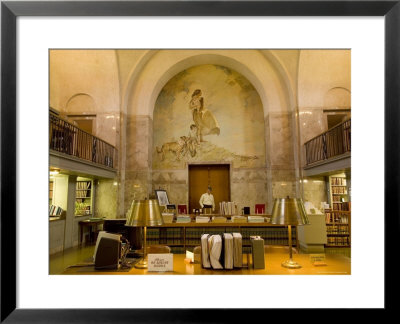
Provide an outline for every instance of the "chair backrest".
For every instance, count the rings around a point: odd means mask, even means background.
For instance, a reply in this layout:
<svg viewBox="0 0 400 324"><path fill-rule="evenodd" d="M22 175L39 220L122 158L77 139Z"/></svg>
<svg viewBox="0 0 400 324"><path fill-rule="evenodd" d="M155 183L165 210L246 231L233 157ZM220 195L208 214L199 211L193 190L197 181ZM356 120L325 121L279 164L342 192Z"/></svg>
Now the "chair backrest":
<svg viewBox="0 0 400 324"><path fill-rule="evenodd" d="M195 248L194 246L193 253L196 254L201 254L201 246L196 246Z"/></svg>
<svg viewBox="0 0 400 324"><path fill-rule="evenodd" d="M178 205L178 214L187 214L187 205Z"/></svg>
<svg viewBox="0 0 400 324"><path fill-rule="evenodd" d="M265 204L256 204L255 207L255 214L264 214L265 212Z"/></svg>
<svg viewBox="0 0 400 324"><path fill-rule="evenodd" d="M171 253L171 248L169 246L161 245L158 245L154 246L148 246L147 249L147 253L150 254L156 253L155 254L159 253L163 254L164 253Z"/></svg>

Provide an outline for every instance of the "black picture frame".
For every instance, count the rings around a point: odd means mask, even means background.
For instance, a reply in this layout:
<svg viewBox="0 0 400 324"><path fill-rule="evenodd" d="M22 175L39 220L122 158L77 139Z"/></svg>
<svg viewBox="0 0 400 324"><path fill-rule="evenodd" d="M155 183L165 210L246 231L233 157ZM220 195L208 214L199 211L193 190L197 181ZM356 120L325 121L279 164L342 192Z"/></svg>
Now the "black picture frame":
<svg viewBox="0 0 400 324"><path fill-rule="evenodd" d="M107 323L116 322L120 323L169 322L181 323L202 322L229 322L240 317L246 309L219 309L212 312L199 309L165 309L154 311L154 309L16 309L16 275L16 191L16 112L16 43L17 39L16 20L18 16L380 16L385 18L385 149L384 203L385 223L385 262L395 255L396 246L393 241L399 234L399 165L400 147L399 143L400 99L400 7L399 0L389 1L318 1L267 1L126 1L122 2L98 1L2 1L1 8L1 192L1 320L10 323L81 323L96 322ZM385 310L395 309L394 300L397 278L393 272L393 266L385 265ZM251 309L251 318L261 318L267 314L265 309ZM382 205L377 210L382 211ZM373 255L368 262L373 261Z"/></svg>

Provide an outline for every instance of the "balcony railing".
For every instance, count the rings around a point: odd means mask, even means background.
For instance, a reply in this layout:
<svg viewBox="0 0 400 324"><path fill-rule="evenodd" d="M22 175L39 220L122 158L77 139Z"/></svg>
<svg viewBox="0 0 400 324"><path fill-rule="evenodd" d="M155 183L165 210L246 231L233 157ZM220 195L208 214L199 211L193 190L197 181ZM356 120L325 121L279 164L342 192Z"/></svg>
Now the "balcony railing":
<svg viewBox="0 0 400 324"><path fill-rule="evenodd" d="M116 148L95 136L84 131L70 123L62 119L50 111L49 134L49 149L69 155L111 168L116 168L117 164L117 152Z"/></svg>
<svg viewBox="0 0 400 324"><path fill-rule="evenodd" d="M351 119L345 121L322 134L312 139L305 143L306 157L306 161L307 165L326 160L336 156L338 156L351 151Z"/></svg>

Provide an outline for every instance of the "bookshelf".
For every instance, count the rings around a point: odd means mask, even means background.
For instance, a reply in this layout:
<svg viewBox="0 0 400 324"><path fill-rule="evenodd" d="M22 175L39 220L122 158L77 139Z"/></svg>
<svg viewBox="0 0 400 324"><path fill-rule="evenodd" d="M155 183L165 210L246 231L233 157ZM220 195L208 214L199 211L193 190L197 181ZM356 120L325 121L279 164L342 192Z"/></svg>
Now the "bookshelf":
<svg viewBox="0 0 400 324"><path fill-rule="evenodd" d="M325 215L327 231L327 243L325 247L351 247L351 212L349 211L325 209Z"/></svg>
<svg viewBox="0 0 400 324"><path fill-rule="evenodd" d="M93 181L91 180L85 180L83 181L77 181L76 184L75 207L75 216L87 215L91 215L92 213L92 197Z"/></svg>
<svg viewBox="0 0 400 324"><path fill-rule="evenodd" d="M250 236L260 235L264 240L264 245L277 245L288 246L288 230L286 226L269 224L270 223L256 223L252 224L246 223L241 224L237 223L192 223L177 223L165 224L161 226L147 228L147 245L168 245L171 249L172 253L185 253L186 249L192 251L195 246L200 246L200 239L202 234L207 233L211 235L216 234L238 232L242 234L243 253L250 253ZM294 247L298 247L297 227L292 226L292 243Z"/></svg>
<svg viewBox="0 0 400 324"><path fill-rule="evenodd" d="M329 180L330 186L330 194L332 210L341 210L348 211L350 210L349 206L348 191L347 185L346 178L345 176L330 176Z"/></svg>

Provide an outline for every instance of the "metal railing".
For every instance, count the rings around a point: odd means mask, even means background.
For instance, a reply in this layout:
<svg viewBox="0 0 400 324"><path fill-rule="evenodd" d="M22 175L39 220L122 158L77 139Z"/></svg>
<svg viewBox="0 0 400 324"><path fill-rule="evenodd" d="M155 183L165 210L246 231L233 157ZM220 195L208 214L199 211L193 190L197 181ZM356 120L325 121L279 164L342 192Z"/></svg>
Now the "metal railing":
<svg viewBox="0 0 400 324"><path fill-rule="evenodd" d="M310 140L304 144L306 152L306 164L309 165L313 163L322 161L351 151L351 119L349 119L336 126L316 137Z"/></svg>
<svg viewBox="0 0 400 324"><path fill-rule="evenodd" d="M111 168L116 168L117 164L117 151L115 147L107 143L99 138L88 133L68 122L62 119L54 113L50 112L49 119L49 149L69 155Z"/></svg>

